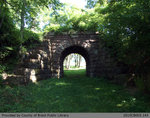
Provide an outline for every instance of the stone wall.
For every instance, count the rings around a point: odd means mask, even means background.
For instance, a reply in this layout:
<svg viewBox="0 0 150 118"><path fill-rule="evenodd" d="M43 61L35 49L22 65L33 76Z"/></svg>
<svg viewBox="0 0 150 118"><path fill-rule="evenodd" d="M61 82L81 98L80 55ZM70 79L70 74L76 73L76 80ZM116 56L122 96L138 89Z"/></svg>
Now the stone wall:
<svg viewBox="0 0 150 118"><path fill-rule="evenodd" d="M66 56L72 53L77 53L81 55L85 58L86 62L86 66L87 76L92 77L101 77L112 78L116 75L122 73L122 67L119 67L112 57L111 59L109 52L106 50L101 40L98 35L93 33L89 34L74 34L70 35L66 34L62 35L54 35L50 33L48 33L45 37L44 41L37 47L27 52L27 53L22 61L17 66L14 70L14 75L8 76L5 82L9 81L13 82L15 84L25 84L31 81L34 82L45 79L52 78L52 77L59 78L63 76L63 63Z"/></svg>

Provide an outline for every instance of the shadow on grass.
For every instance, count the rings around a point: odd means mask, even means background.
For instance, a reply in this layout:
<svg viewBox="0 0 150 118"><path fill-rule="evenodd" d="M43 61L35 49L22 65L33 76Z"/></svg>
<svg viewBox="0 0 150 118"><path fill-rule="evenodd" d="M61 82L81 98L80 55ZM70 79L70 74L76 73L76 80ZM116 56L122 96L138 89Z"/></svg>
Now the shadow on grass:
<svg viewBox="0 0 150 118"><path fill-rule="evenodd" d="M149 107L150 103L149 100L149 96L141 96L139 95L135 96L131 96L123 87L109 83L108 81L101 78L89 78L85 76L85 70L67 70L69 71L65 71L65 75L64 78L57 79L55 78L38 82L38 84L31 84L25 87L22 86L14 88L5 88L4 90L0 90L0 107L1 105L0 110L2 112L150 112L150 108Z"/></svg>

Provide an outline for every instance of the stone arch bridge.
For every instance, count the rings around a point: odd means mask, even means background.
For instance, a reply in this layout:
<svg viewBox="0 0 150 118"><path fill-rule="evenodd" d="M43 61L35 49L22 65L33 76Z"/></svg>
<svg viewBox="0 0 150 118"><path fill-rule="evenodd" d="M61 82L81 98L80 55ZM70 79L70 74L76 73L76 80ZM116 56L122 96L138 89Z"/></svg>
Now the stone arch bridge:
<svg viewBox="0 0 150 118"><path fill-rule="evenodd" d="M43 42L40 45L33 49L28 51L21 63L17 65L17 66L14 70L14 75L12 76L7 77L7 80L15 81L18 84L22 84L30 82L28 81L36 82L36 81L50 78L54 77L57 78L61 78L63 75L63 62L66 56L72 53L77 53L81 55L85 58L86 62L86 72L87 76L92 77L103 77L112 78L116 75L122 73L122 71L119 65L112 59L107 51L106 51L104 46L98 34L92 33L88 34L90 33L79 34L81 33L75 34L71 34L53 35L53 34L49 32L45 37ZM11 78L13 77L14 79Z"/></svg>

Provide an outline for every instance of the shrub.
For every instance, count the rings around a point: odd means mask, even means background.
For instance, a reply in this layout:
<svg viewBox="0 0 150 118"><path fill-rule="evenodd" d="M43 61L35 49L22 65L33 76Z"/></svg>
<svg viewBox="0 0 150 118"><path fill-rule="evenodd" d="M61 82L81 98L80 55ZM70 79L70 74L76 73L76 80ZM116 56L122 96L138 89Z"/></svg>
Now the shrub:
<svg viewBox="0 0 150 118"><path fill-rule="evenodd" d="M146 88L145 84L145 80L141 77L140 78L139 76L135 78L135 83L137 87L138 87L140 91L145 91Z"/></svg>

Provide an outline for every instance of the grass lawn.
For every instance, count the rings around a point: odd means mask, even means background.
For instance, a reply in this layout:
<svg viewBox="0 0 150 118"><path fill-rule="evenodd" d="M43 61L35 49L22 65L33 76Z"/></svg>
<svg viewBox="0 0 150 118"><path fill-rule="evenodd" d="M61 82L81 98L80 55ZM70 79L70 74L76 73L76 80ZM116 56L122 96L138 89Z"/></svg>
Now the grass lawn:
<svg viewBox="0 0 150 118"><path fill-rule="evenodd" d="M121 86L113 84L106 80L101 78L90 78L85 76L85 70L66 70L65 73L65 77L63 78L58 79L54 78L41 81L36 84L32 84L32 83L26 86L21 86L12 88L10 87L1 88L0 91L0 112L150 112L150 96L139 93L135 94L134 96L129 94L127 90Z"/></svg>

